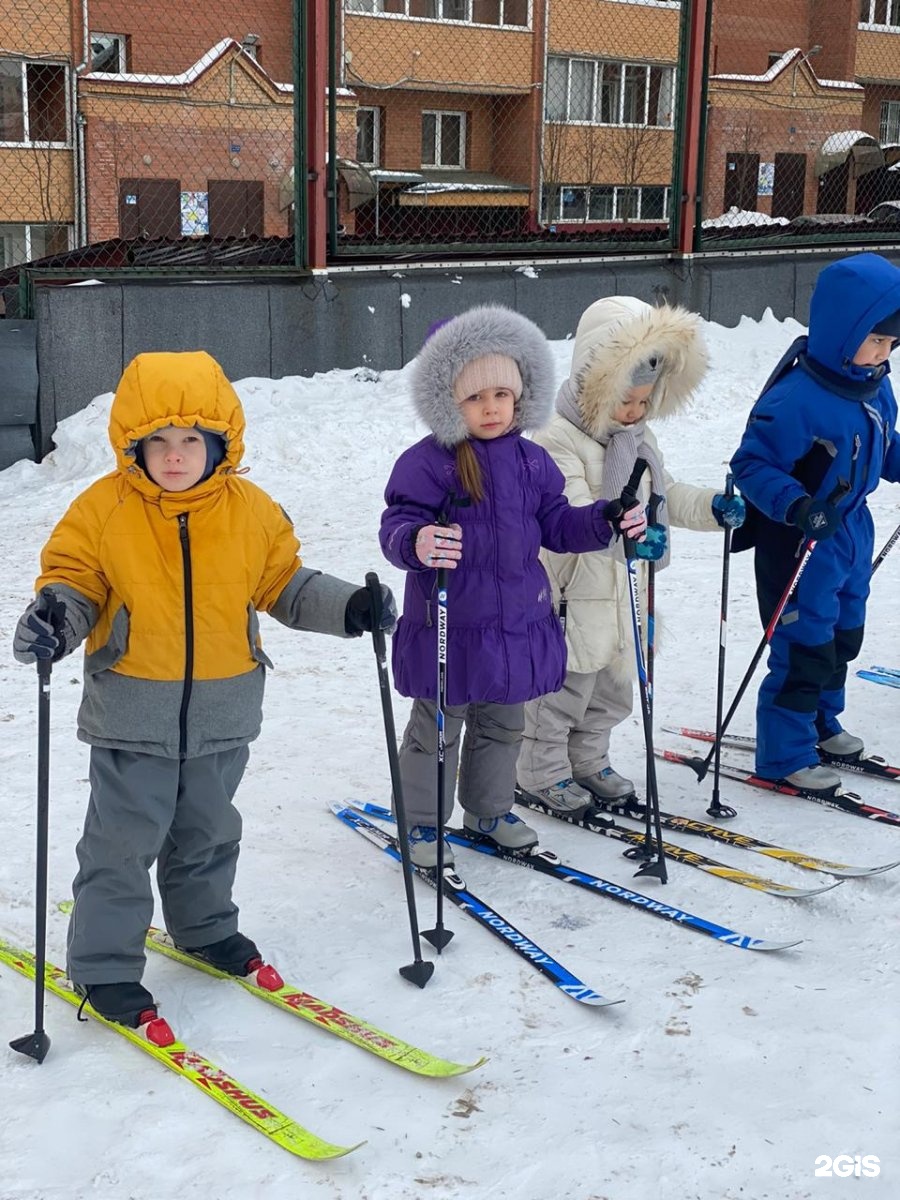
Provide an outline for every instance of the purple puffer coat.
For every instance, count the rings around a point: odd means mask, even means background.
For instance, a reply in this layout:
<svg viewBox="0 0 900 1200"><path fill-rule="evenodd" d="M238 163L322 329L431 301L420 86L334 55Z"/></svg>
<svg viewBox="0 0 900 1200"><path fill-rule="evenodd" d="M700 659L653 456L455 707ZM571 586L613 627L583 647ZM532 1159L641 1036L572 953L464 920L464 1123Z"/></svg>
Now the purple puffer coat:
<svg viewBox="0 0 900 1200"><path fill-rule="evenodd" d="M380 535L382 548L389 561L408 572L402 616L393 639L393 671L397 691L406 696L435 700L437 696L436 570L424 567L414 553L415 534L422 525L457 522L462 528L462 559L456 570L447 570L448 595L447 704L483 702L513 705L560 689L566 669L565 641L551 601L551 589L537 553L542 545L557 552L579 553L607 548L613 532L603 515L607 501L573 508L563 496L564 477L545 450L514 431L494 440L470 440L482 470L485 495L480 504L452 503L464 493L456 472L454 451L440 446L431 435L411 447L398 459L387 486Z"/></svg>

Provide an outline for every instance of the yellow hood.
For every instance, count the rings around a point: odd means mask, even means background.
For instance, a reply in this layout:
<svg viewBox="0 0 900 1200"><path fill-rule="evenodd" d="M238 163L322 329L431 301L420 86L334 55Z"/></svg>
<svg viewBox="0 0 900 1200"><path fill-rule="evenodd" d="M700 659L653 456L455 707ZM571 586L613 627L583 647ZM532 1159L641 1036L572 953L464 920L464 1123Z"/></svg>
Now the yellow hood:
<svg viewBox="0 0 900 1200"><path fill-rule="evenodd" d="M125 369L116 391L110 414L109 435L119 469L139 491L155 498L162 494L162 489L148 478L135 461L136 443L156 430L170 425L180 427L199 427L222 435L226 442L226 456L210 479L181 495L193 497L215 489L221 476L235 472L243 455L244 414L238 396L217 361L204 351L143 353L135 357Z"/></svg>

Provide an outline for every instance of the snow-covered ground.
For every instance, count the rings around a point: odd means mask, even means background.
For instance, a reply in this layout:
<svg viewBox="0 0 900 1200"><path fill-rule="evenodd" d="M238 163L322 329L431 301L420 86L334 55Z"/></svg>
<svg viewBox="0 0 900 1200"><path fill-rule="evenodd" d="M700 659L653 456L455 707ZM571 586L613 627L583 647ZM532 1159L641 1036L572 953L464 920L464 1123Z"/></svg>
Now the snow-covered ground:
<svg viewBox="0 0 900 1200"><path fill-rule="evenodd" d="M758 937L804 940L798 949L772 955L747 953L577 889L459 850L459 866L472 888L593 987L626 1003L598 1011L573 1002L450 904L446 922L457 933L424 992L401 980L396 968L411 958L400 870L328 814L335 798L387 798L390 783L371 640L348 642L295 634L268 620L263 633L277 668L268 682L266 720L238 798L246 826L237 889L244 927L289 980L421 1045L461 1061L490 1056L482 1070L448 1082L420 1080L218 981L153 955L144 977L179 1036L302 1123L335 1142L368 1144L328 1166L295 1160L102 1027L75 1022L74 1010L48 995L46 1017L53 1048L42 1066L0 1048L0 1200L178 1200L182 1197L367 1200L802 1200L807 1197L896 1197L900 1192L897 871L801 902L769 897L673 863L668 886L642 880L639 888ZM362 368L303 379L241 380L251 477L279 499L295 521L307 563L359 582L373 568L399 592L403 581L379 556L377 529L384 484L398 452L422 435L408 402L406 370L380 376ZM0 937L32 945L36 712L36 673L13 662L10 647L16 618L30 596L41 544L71 498L113 464L106 434L108 395L59 427L56 451L40 466L22 461L0 475L0 760L3 772ZM660 650L657 668L657 742L663 722L709 726L714 717L721 537L675 531L673 565L659 578ZM720 486L756 390L800 327L768 316L730 329L708 326L713 368L691 412L658 429L669 467L677 478ZM900 858L900 830L733 785L724 794L741 809L735 827L792 847L864 865ZM86 798L87 748L74 739L82 660L78 654L54 670L52 694L51 902L68 897ZM876 576L861 664L900 664L899 553ZM633 873L618 844L535 816L543 841L568 861L627 886ZM898 692L850 678L847 725L896 762ZM749 555L733 559L727 693L732 694L759 639ZM0 967L1 1044L33 1027L32 992L26 979ZM710 792L681 767L662 765L659 773L665 808L702 816ZM680 841L741 867L807 886L822 878L755 855L684 838ZM644 750L636 715L616 734L614 763L640 780ZM825 1178L815 1173L836 1155L878 1155L879 1177ZM872 500L879 547L900 520L900 491L886 484ZM890 784L848 780L876 804L900 809L900 790ZM66 918L50 909L49 957L64 961ZM434 893L416 885L422 925L432 924ZM753 732L753 687L733 728ZM554 346L560 378L567 371L569 345Z"/></svg>

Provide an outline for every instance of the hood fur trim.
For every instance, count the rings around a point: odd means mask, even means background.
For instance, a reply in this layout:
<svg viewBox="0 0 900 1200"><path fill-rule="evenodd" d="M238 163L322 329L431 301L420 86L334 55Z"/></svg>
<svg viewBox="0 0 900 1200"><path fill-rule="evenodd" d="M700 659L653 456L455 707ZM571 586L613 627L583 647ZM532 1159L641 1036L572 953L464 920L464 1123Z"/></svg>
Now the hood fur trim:
<svg viewBox="0 0 900 1200"><path fill-rule="evenodd" d="M515 405L515 419L518 430L535 429L547 423L552 414L555 390L553 363L548 341L543 333L534 323L512 310L499 306L481 306L468 311L442 325L427 341L412 364L411 389L416 411L441 445L451 448L466 440L467 430L453 395L453 384L464 367L475 359L490 354L504 355L516 360L522 379L522 393Z"/></svg>
<svg viewBox="0 0 900 1200"><path fill-rule="evenodd" d="M708 370L708 353L702 338L700 317L684 308L666 305L656 308L632 297L612 297L595 302L583 314L576 333L570 382L583 417L585 430L594 438L602 436L610 429L612 412L630 390L633 369L652 355L662 356L664 363L650 397L647 420L667 417L685 407Z"/></svg>

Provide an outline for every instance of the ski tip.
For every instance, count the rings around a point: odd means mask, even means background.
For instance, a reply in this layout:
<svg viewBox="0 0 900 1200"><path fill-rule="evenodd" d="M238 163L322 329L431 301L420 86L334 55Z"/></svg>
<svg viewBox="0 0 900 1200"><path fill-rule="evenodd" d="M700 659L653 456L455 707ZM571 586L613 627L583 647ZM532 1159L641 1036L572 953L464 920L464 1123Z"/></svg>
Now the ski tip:
<svg viewBox="0 0 900 1200"><path fill-rule="evenodd" d="M769 894L791 899L807 899L828 892L839 886L845 881L842 877L816 888L797 888L786 886L780 886L776 889L772 888L765 889Z"/></svg>
<svg viewBox="0 0 900 1200"><path fill-rule="evenodd" d="M746 948L757 951L780 951L792 949L803 944L804 939L796 939L798 940L787 942L779 942L758 940Z"/></svg>
<svg viewBox="0 0 900 1200"><path fill-rule="evenodd" d="M624 998L611 999L595 991L583 984L577 983L560 984L560 990L575 1000L583 1004L594 1007L606 1007L625 1003Z"/></svg>
<svg viewBox="0 0 900 1200"><path fill-rule="evenodd" d="M470 1073L484 1066L490 1059L486 1056L481 1056L478 1060L470 1064L465 1064L449 1063L447 1069L442 1073L441 1077L455 1077Z"/></svg>

